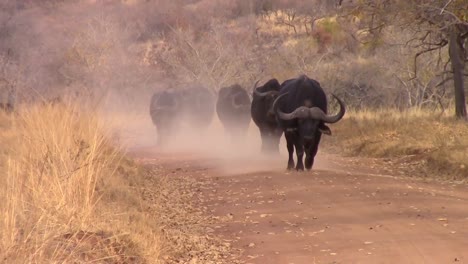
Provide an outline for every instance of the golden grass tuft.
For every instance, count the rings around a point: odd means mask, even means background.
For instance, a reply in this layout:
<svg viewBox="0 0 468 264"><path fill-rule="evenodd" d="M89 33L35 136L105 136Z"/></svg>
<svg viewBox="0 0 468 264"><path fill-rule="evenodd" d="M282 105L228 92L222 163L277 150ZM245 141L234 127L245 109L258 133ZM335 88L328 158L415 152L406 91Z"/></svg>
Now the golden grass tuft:
<svg viewBox="0 0 468 264"><path fill-rule="evenodd" d="M138 187L138 169L136 165L124 159L121 153L110 145L107 132L95 113L89 112L72 105L59 104L57 105L39 105L31 106L14 115L0 114L0 211L0 262L11 263L28 263L79 262L90 261L99 263L112 262L143 263L146 259L153 263L158 257L158 240L157 227L153 226L150 215L140 210L143 205Z"/></svg>
<svg viewBox="0 0 468 264"><path fill-rule="evenodd" d="M341 150L350 155L360 155L374 157L407 158L418 163L419 172L425 175L434 176L445 179L459 179L468 177L468 154L466 150L468 146L468 123L457 120L447 114L442 115L435 112L418 109L401 112L396 110L366 111L350 111L345 119L336 124L333 129L334 135L330 140L335 146L340 146Z"/></svg>

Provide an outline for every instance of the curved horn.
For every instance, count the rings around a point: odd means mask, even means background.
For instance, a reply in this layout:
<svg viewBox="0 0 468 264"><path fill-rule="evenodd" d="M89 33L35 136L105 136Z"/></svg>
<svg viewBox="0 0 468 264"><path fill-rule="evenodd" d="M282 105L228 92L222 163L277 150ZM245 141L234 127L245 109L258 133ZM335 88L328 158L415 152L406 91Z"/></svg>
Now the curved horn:
<svg viewBox="0 0 468 264"><path fill-rule="evenodd" d="M288 94L290 92L285 92L287 93L282 94L276 98L272 105L272 108L271 109L279 115L279 117L283 119L282 116L284 116L285 113L281 112L281 111L276 109L277 107L276 105L282 97ZM288 120L287 118L286 120Z"/></svg>
<svg viewBox="0 0 468 264"><path fill-rule="evenodd" d="M254 89L253 87L254 94L260 97L264 97L272 94L276 94L279 92L277 91L271 91L265 92L261 92L257 90L257 85L260 80L257 80L255 84L254 85Z"/></svg>
<svg viewBox="0 0 468 264"><path fill-rule="evenodd" d="M239 109L243 107L243 105L241 104L236 103L235 98L235 96L232 96L231 101L232 106L236 109Z"/></svg>
<svg viewBox="0 0 468 264"><path fill-rule="evenodd" d="M302 107L298 107L297 109L290 113L286 113L282 112L279 110L277 111L280 118L284 120L291 120L297 118L307 118L309 115L309 108L304 106L300 106Z"/></svg>
<svg viewBox="0 0 468 264"><path fill-rule="evenodd" d="M273 91L263 92L259 92L256 88L254 91L254 94L260 97L264 97L270 95L274 95L279 93L279 91Z"/></svg>
<svg viewBox="0 0 468 264"><path fill-rule="evenodd" d="M255 91L260 80L260 79L256 81L253 87L254 92Z"/></svg>
<svg viewBox="0 0 468 264"><path fill-rule="evenodd" d="M245 102L244 100L241 100L241 103L237 103L235 99L236 99L237 96L242 96L242 94L240 93L236 93L238 94L231 95L231 105L237 110L241 109L250 108L250 98L248 98L249 102Z"/></svg>
<svg viewBox="0 0 468 264"><path fill-rule="evenodd" d="M150 112L158 111L162 110L167 111L177 111L179 107L179 102L178 98L173 98L173 104L169 105L151 105L150 110ZM159 100L160 96L156 99L155 103L156 102Z"/></svg>
<svg viewBox="0 0 468 264"><path fill-rule="evenodd" d="M323 120L323 122L326 118L327 120L327 116L323 110L317 107L313 107L308 109L308 115L307 117L314 119Z"/></svg>
<svg viewBox="0 0 468 264"><path fill-rule="evenodd" d="M327 115L321 108L315 107L310 108L303 106L299 107L291 113L285 113L278 110L278 115L281 119L286 120L291 120L297 118L309 118L322 120L326 123L335 123L342 119L345 113L345 107L343 102L336 96L332 94L333 96L338 102L340 106L340 111L336 115L332 116ZM284 95L281 95L278 99Z"/></svg>
<svg viewBox="0 0 468 264"><path fill-rule="evenodd" d="M332 95L338 102L340 106L340 110L339 111L336 115L330 116L331 115L326 115L322 118L321 119L326 123L335 123L342 119L345 114L346 111L344 103L335 95L333 93Z"/></svg>

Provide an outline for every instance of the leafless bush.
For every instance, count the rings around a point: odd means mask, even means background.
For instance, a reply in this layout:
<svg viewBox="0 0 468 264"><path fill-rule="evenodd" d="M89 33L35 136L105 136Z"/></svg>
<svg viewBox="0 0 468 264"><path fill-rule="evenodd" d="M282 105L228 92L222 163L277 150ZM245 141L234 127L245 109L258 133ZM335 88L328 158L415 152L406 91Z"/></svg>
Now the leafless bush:
<svg viewBox="0 0 468 264"><path fill-rule="evenodd" d="M251 74L256 66L252 48L253 48L254 35L252 27L247 27L230 29L218 26L213 23L209 32L200 39L196 38L194 32L178 28L174 28L172 34L161 44L162 48L154 54L154 60L166 70L166 74L173 79L183 83L192 82L204 83L215 90L225 85L231 84L235 82L242 82L255 78Z"/></svg>
<svg viewBox="0 0 468 264"><path fill-rule="evenodd" d="M389 43L397 38L400 45L407 33L403 30L388 29L381 32L377 40L363 34L359 19L334 16L336 1L242 0L211 0L191 1L187 0L133 1L18 1L4 0L0 5L0 54L8 54L9 67L17 69L16 76L8 74L8 79L12 79L20 99L24 101L53 98L65 93L87 95L98 103L107 98L110 102L118 97L130 105L147 99L152 90L193 82L203 83L214 89L236 82L249 86L257 79L274 77L283 80L305 73L347 96L354 106L378 105L381 101L402 107L423 107L436 105L444 102L445 90L437 86L444 80L443 75L433 74L435 58L421 58L418 62L425 68L420 76L412 76L408 70L410 66L408 47L403 47L401 52Z"/></svg>

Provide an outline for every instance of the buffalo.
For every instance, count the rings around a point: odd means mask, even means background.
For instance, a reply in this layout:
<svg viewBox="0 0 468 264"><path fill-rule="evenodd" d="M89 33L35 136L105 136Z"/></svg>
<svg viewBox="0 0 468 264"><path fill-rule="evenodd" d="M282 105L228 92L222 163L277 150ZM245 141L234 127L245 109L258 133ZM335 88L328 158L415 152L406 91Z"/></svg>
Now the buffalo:
<svg viewBox="0 0 468 264"><path fill-rule="evenodd" d="M156 127L158 132L158 146L164 146L168 142L169 136L179 133L183 129L189 129L191 134L202 131L210 125L214 116L214 110L215 98L213 93L208 89L202 86L192 86L184 89L170 89L157 92L152 96L150 106L150 114L153 123Z"/></svg>
<svg viewBox="0 0 468 264"><path fill-rule="evenodd" d="M153 123L156 127L158 134L158 146L164 146L167 142L170 135L176 131L177 125L180 120L181 113L180 112L180 96L177 90L165 90L154 93L151 99L150 106L150 115Z"/></svg>
<svg viewBox="0 0 468 264"><path fill-rule="evenodd" d="M224 128L234 141L238 140L244 137L248 129L250 122L250 109L251 101L248 92L238 84L221 88L218 93L218 97L216 105L216 110L218 117Z"/></svg>
<svg viewBox="0 0 468 264"><path fill-rule="evenodd" d="M335 123L342 119L345 113L345 108L344 104L339 98L334 95L332 96L339 102L340 110L336 115L327 115L327 98L319 83L315 80L311 79L304 74L298 78L286 81L280 91L273 105L277 120L285 134L289 156L287 169L294 169L294 160L293 158L294 148L296 149L297 161L296 170L304 170L303 155L305 151L305 167L308 171L312 168L315 156L317 153L322 134L331 135L331 130L324 124L329 123Z"/></svg>
<svg viewBox="0 0 468 264"><path fill-rule="evenodd" d="M280 91L281 86L277 80L278 79L271 79L262 86L256 87L258 82L254 85L253 98L251 106L251 118L259 129L262 142L261 149L263 153L279 153L279 144L283 131L277 122L275 113L273 110L273 104Z"/></svg>
<svg viewBox="0 0 468 264"><path fill-rule="evenodd" d="M183 119L187 124L191 128L197 131L203 131L209 126L212 121L214 117L215 109L215 105L216 99L214 93L209 89L203 86L191 86L180 91L181 104L181 108Z"/></svg>

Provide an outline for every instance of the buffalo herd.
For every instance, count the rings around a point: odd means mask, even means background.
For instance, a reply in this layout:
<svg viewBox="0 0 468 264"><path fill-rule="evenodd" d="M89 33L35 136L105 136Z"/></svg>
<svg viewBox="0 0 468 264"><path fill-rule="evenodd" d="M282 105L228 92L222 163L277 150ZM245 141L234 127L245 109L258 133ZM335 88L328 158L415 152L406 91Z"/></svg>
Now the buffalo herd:
<svg viewBox="0 0 468 264"><path fill-rule="evenodd" d="M334 115L327 114L327 98L324 91L316 80L310 78L305 75L287 80L280 84L277 79L271 79L262 85L254 84L252 94L237 84L219 89L217 96L209 89L202 86L195 86L182 89L171 89L157 92L152 96L150 106L150 115L158 133L158 145L163 146L175 131L188 130L188 133L199 133L208 127L216 113L226 132L234 142L242 141L247 132L251 118L258 128L261 136L261 152L268 154L278 154L280 138L284 134L289 155L287 168L301 171L312 168L322 134L331 135L331 131L327 124L335 123L342 119L345 113L345 105L339 98L332 94L339 104L339 112ZM297 161L295 165L293 155L295 149Z"/></svg>

